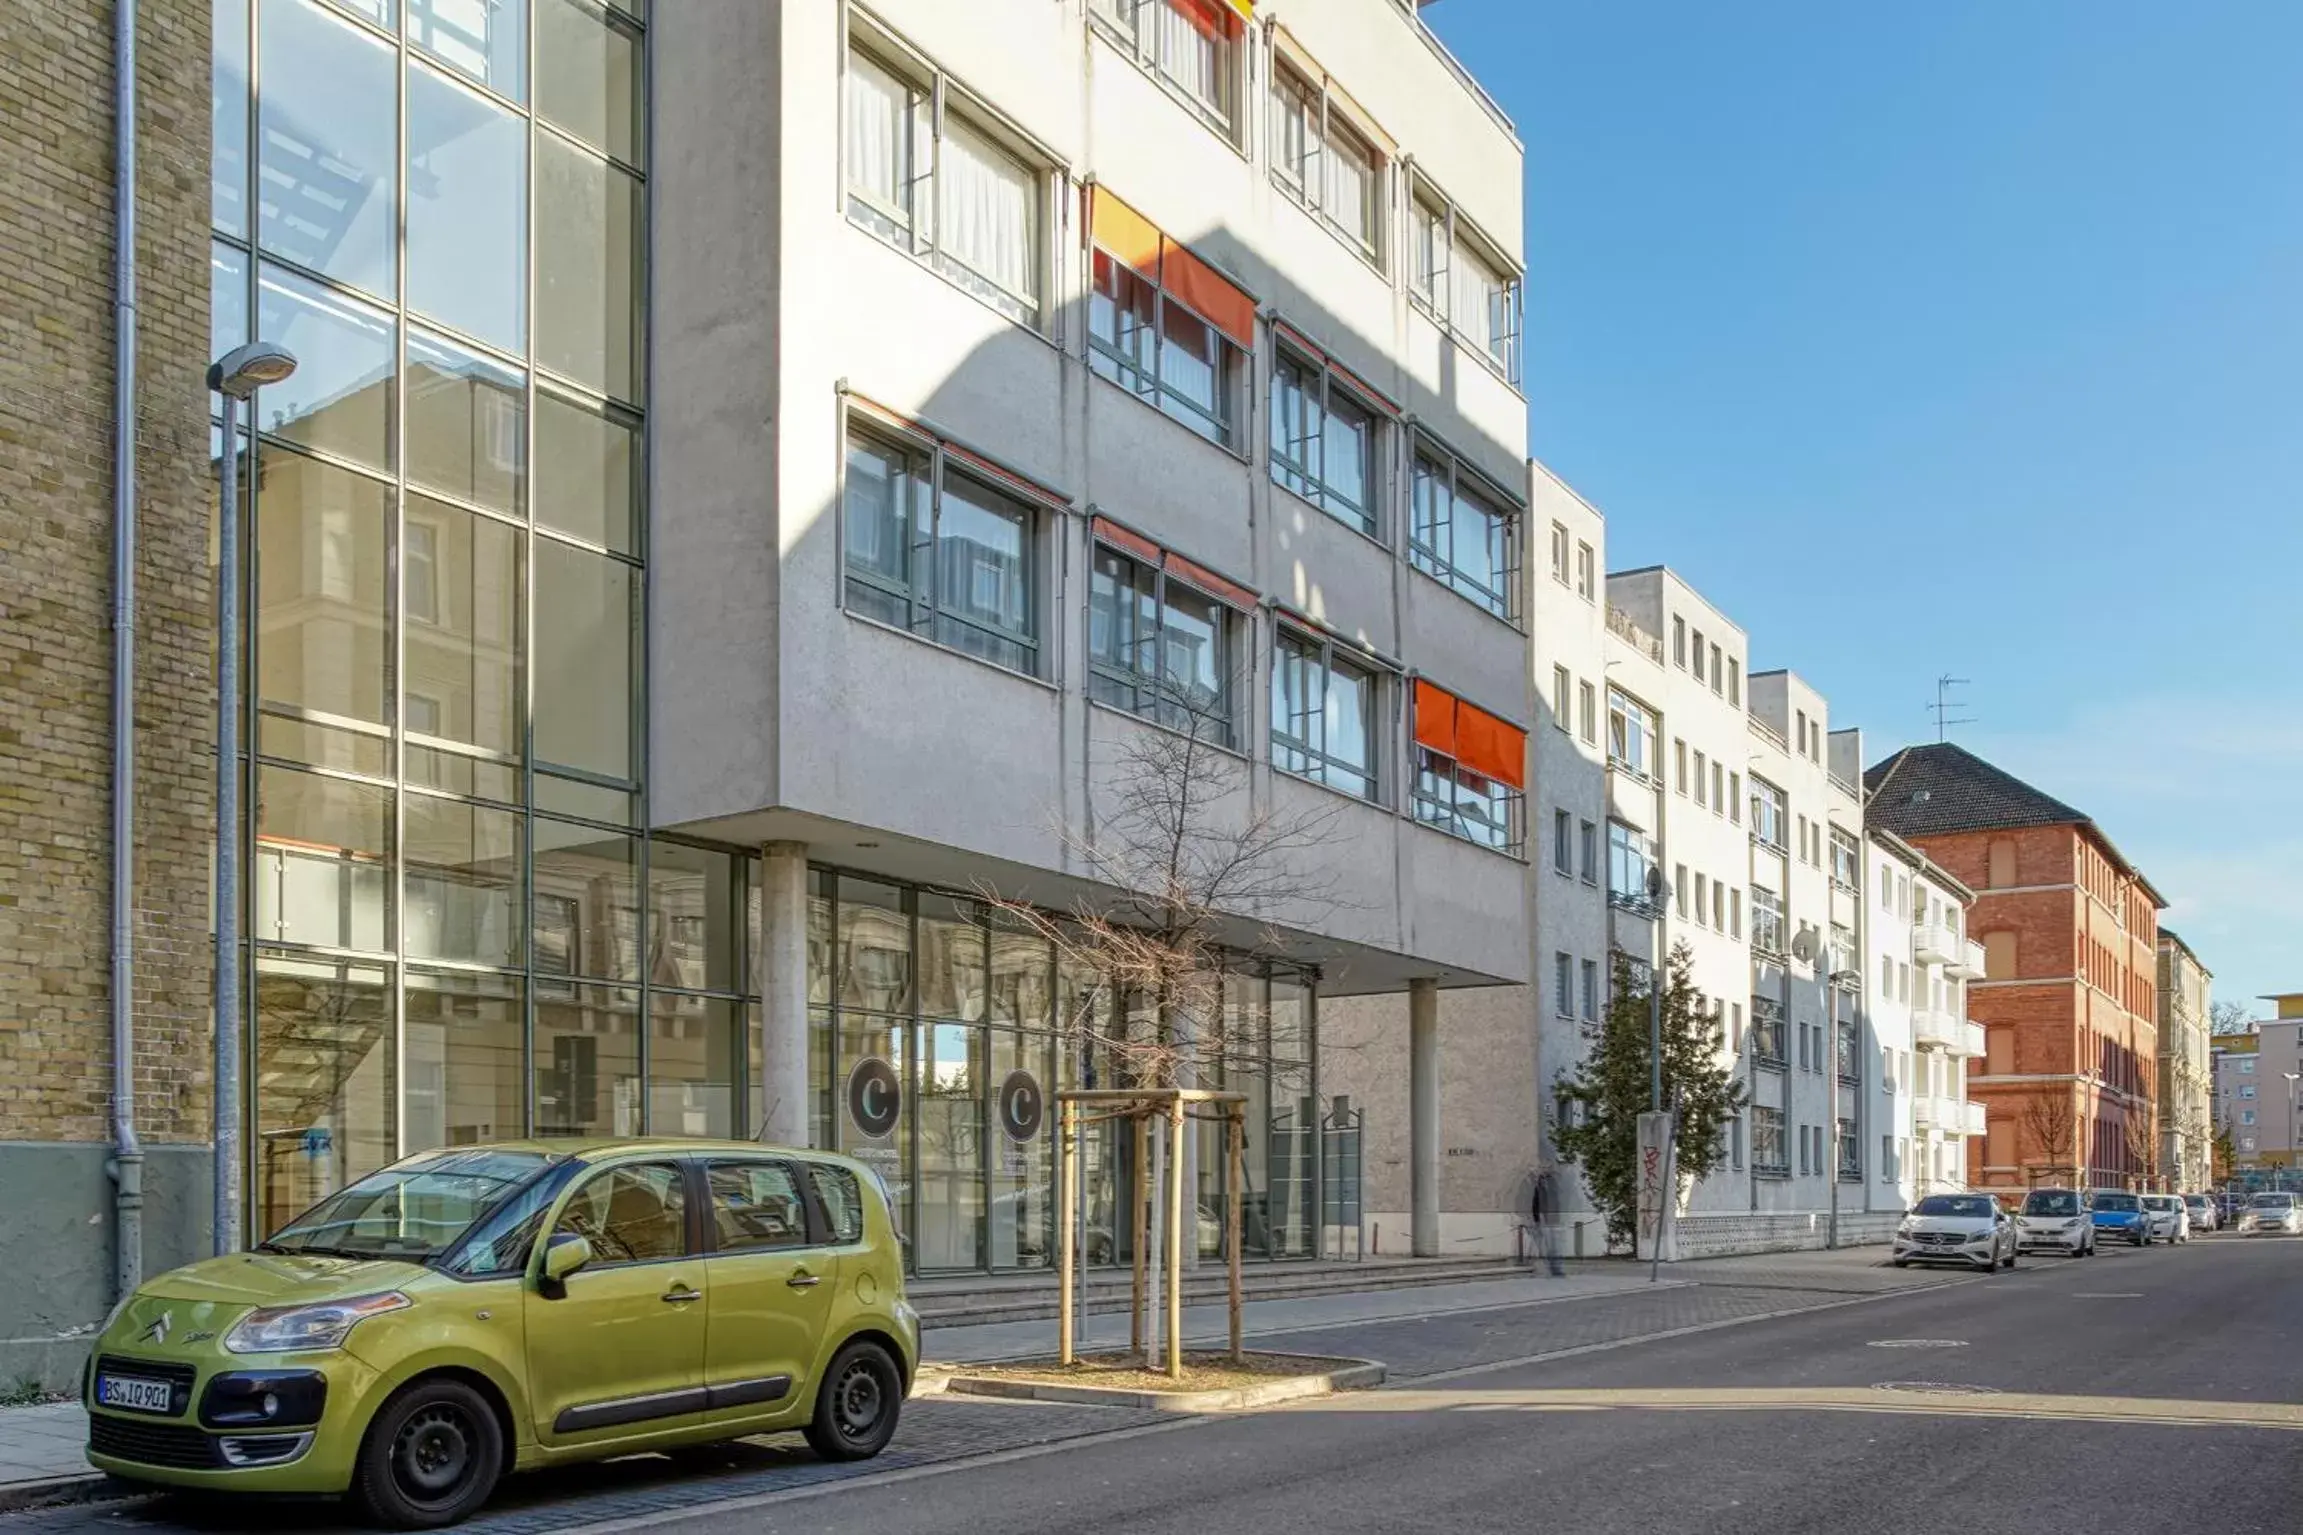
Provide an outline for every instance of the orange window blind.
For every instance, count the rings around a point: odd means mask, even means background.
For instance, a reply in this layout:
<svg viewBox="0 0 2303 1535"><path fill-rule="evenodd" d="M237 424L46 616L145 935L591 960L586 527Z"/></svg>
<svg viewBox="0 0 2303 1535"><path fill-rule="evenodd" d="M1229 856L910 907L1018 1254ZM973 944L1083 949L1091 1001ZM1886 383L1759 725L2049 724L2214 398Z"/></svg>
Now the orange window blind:
<svg viewBox="0 0 2303 1535"><path fill-rule="evenodd" d="M1164 235L1156 226L1099 184L1094 188L1090 206L1091 237L1095 244L1126 264L1205 318L1243 348L1254 349L1255 300L1178 242Z"/></svg>
<svg viewBox="0 0 2303 1535"><path fill-rule="evenodd" d="M1526 732L1420 678L1416 682L1414 735L1417 744L1453 759L1468 770L1524 791Z"/></svg>

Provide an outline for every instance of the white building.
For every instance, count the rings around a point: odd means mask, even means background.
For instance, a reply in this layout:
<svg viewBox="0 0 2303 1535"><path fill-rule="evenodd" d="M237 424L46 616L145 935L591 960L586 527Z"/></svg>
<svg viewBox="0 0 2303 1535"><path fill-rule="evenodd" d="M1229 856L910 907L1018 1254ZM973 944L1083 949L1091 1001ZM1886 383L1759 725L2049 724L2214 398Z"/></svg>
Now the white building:
<svg viewBox="0 0 2303 1535"><path fill-rule="evenodd" d="M1984 1134L1984 1106L1967 1098L1968 1064L1984 1054L1985 1031L1966 1014L1967 983L1984 974L1983 946L1967 934L1966 917L1975 892L1907 842L1881 826L1868 831L1873 884L1867 903L1867 954L1872 960L1868 1009L1882 1061L1874 1154L1875 1182L1892 1186L1899 1201L1970 1187L1969 1137Z"/></svg>

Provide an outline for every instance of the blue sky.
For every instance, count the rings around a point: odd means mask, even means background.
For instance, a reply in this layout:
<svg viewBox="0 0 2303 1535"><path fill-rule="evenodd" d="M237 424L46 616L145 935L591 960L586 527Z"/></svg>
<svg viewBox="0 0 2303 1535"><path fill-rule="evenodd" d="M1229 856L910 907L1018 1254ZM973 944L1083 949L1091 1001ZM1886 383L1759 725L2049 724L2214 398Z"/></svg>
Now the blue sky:
<svg viewBox="0 0 2303 1535"><path fill-rule="evenodd" d="M1756 666L1791 665L1826 691L1835 726L1862 725L1869 759L1934 733L1925 706L1939 672L1972 678L1956 739L2092 814L2170 900L2165 914L2216 973L2218 998L2303 986L2303 524L2303 8L2296 0L1938 0L1898 6L1864 0L1439 0L1425 15L1514 118L1527 147L1528 379L1533 451L1608 514L1611 566L1669 562L1745 625Z"/></svg>

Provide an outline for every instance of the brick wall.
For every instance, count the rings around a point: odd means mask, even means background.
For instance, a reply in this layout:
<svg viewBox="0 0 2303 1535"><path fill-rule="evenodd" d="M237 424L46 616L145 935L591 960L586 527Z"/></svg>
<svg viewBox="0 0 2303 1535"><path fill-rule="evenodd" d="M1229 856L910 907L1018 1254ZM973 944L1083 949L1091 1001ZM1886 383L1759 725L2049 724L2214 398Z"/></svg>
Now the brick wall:
<svg viewBox="0 0 2303 1535"><path fill-rule="evenodd" d="M108 1007L111 630L113 117L112 0L45 0L9 6L0 34L0 118L8 123L9 154L0 157L0 606L0 1141L96 1141L107 1137L110 1066ZM208 840L212 808L208 448L203 375L208 347L209 7L205 0L141 0L140 465L138 932L139 1122L155 1140L205 1138Z"/></svg>

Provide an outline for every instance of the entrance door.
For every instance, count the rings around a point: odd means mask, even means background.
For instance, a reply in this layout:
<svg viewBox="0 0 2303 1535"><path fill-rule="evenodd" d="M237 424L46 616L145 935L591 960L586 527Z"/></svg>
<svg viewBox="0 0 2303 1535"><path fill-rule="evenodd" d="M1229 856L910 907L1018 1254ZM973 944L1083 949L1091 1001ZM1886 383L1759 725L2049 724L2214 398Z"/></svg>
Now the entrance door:
<svg viewBox="0 0 2303 1535"><path fill-rule="evenodd" d="M795 1165L779 1158L714 1158L706 1167L712 1252L705 1264L709 1282L704 1372L707 1421L733 1423L774 1416L815 1394L812 1365L818 1355L838 1285L838 1257L820 1220L812 1222Z"/></svg>
<svg viewBox="0 0 2303 1535"><path fill-rule="evenodd" d="M528 1372L537 1435L547 1445L579 1444L694 1426L701 1420L706 1332L706 1263L691 1245L687 1187L680 1162L667 1160L620 1165L594 1173L574 1189L553 1231L581 1235L593 1246L594 1260L565 1281L565 1293L555 1299L531 1290L525 1295Z"/></svg>

